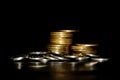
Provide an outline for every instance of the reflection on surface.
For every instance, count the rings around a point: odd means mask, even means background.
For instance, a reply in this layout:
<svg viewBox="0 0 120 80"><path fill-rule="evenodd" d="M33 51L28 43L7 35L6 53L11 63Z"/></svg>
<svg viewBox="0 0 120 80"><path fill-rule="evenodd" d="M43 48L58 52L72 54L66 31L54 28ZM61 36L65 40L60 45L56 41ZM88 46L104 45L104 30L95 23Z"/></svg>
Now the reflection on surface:
<svg viewBox="0 0 120 80"><path fill-rule="evenodd" d="M37 68L46 67L46 65L44 65L40 62L30 62L28 66L28 67Z"/></svg>
<svg viewBox="0 0 120 80"><path fill-rule="evenodd" d="M73 71L71 72L76 71L92 71L96 70L95 64L96 66L97 62L89 62L85 63L71 62L70 62L56 63L58 62L54 63L56 62L50 64L50 70L56 72L69 72Z"/></svg>
<svg viewBox="0 0 120 80"><path fill-rule="evenodd" d="M96 68L95 64L99 63L97 62L88 62L79 67L78 68L79 71L91 71L96 70Z"/></svg>
<svg viewBox="0 0 120 80"><path fill-rule="evenodd" d="M57 73L55 74L51 74L51 80L95 80L96 78L96 76L94 75L89 75L91 74L87 75L78 75L77 73L77 75L70 73L63 74L61 73Z"/></svg>
<svg viewBox="0 0 120 80"><path fill-rule="evenodd" d="M67 67L64 63L64 62L51 62L53 63L49 63L49 70L53 72L67 72L67 70L68 72ZM64 67L63 65L64 64Z"/></svg>
<svg viewBox="0 0 120 80"><path fill-rule="evenodd" d="M84 63L76 62L49 62L47 65L40 62L31 62L22 64L24 63L22 62L15 62L14 64L16 68L20 70L21 69L28 68L32 68L30 69L36 70L37 69L39 71L44 68L50 72L67 72L65 73L76 71L92 71L96 70L95 65L99 62L88 62Z"/></svg>
<svg viewBox="0 0 120 80"><path fill-rule="evenodd" d="M23 62L14 62L15 68L18 68L16 69L21 70L23 66Z"/></svg>
<svg viewBox="0 0 120 80"><path fill-rule="evenodd" d="M108 80L109 78L109 76L106 76L104 75L110 75L108 74L104 74L105 70L102 70L102 73L97 72L98 66L95 65L99 63L100 62L93 61L89 61L91 62L83 62L85 63L79 62L49 62L46 64L44 64L40 62L25 62L27 63L19 62L14 62L15 67L19 70L18 71L13 69L13 70L11 69L13 74L11 74L14 78L16 75L21 78L19 79L22 80L27 80L25 79L30 80L97 80L103 76L105 77L100 80ZM15 78L15 80L18 80L18 78Z"/></svg>

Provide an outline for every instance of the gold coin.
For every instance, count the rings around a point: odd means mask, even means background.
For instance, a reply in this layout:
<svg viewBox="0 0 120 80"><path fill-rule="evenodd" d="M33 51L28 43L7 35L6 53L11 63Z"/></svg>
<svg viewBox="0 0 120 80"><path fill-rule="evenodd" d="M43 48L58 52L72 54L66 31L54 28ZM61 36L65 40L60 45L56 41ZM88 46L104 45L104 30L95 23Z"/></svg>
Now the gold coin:
<svg viewBox="0 0 120 80"><path fill-rule="evenodd" d="M60 30L58 31L65 32L79 32L79 30Z"/></svg>
<svg viewBox="0 0 120 80"><path fill-rule="evenodd" d="M71 42L66 41L68 42L63 41L65 42L59 41L51 41L51 43L56 44L67 44L68 45L73 43Z"/></svg>
<svg viewBox="0 0 120 80"><path fill-rule="evenodd" d="M98 46L98 44L76 44L74 45L81 46Z"/></svg>
<svg viewBox="0 0 120 80"><path fill-rule="evenodd" d="M94 46L98 46L98 44L84 44L84 46L92 46L90 47Z"/></svg>
<svg viewBox="0 0 120 80"><path fill-rule="evenodd" d="M55 42L60 42L58 41L63 42L72 42L72 39L67 39L57 38L53 38L49 40Z"/></svg>
<svg viewBox="0 0 120 80"><path fill-rule="evenodd" d="M55 47L53 46L58 47L68 46L70 45L58 44L49 44L46 46L52 46Z"/></svg>
<svg viewBox="0 0 120 80"><path fill-rule="evenodd" d="M64 32L51 32L50 35L53 36L66 37L72 37L74 35L72 33Z"/></svg>

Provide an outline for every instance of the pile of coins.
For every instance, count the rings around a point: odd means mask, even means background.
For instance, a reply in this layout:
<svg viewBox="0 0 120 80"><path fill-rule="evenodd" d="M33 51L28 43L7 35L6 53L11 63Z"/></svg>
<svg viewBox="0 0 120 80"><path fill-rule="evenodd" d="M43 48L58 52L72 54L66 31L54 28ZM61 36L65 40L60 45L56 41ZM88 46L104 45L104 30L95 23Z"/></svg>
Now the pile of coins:
<svg viewBox="0 0 120 80"><path fill-rule="evenodd" d="M50 35L50 44L47 45L47 50L55 53L62 53L68 55L85 56L83 55L90 54L96 54L97 53L97 49L96 49L98 45L99 44L85 44L77 43L73 43L73 38L75 35L73 34L80 31L77 30L57 30L59 31L51 32Z"/></svg>
<svg viewBox="0 0 120 80"><path fill-rule="evenodd" d="M75 64L77 61L77 64L81 63L84 64L80 66L81 69L79 70L85 70L89 68L90 70L94 68L94 64L95 65L98 63L104 62L110 60L107 58L102 58L98 55L96 55L98 46L98 44L84 44L77 42L76 43L76 39L79 39L77 35L76 37L76 32L78 32L78 30L60 30L52 32L50 34L50 41L49 39L50 43L47 46L47 51L40 51L30 52L26 54L20 55L15 56L11 57L11 60L13 60L18 68L19 69L23 68L22 67L23 62L28 62L24 64L28 66L28 68L31 68L38 69L42 67L47 67L45 66L50 65L46 63L53 62L66 62L66 61L70 63L73 63L72 68L73 70L73 65L76 66ZM56 65L52 66L52 67L56 67ZM54 69L56 68L52 68Z"/></svg>
<svg viewBox="0 0 120 80"><path fill-rule="evenodd" d="M78 31L76 30L57 30L59 31L51 32L50 35L50 45L49 43L47 47L48 51L55 52L55 53L58 52L66 54L69 54L69 47L72 43L73 39L73 33Z"/></svg>

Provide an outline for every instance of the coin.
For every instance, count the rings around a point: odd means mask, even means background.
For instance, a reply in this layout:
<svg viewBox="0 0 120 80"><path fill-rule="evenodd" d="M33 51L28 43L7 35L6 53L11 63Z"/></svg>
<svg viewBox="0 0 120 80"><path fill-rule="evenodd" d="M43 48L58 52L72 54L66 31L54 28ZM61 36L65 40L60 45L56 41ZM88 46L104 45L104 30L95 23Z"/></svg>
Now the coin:
<svg viewBox="0 0 120 80"><path fill-rule="evenodd" d="M51 31L50 36L54 36L65 37L72 37L74 35L72 33L66 32L52 32Z"/></svg>
<svg viewBox="0 0 120 80"><path fill-rule="evenodd" d="M60 30L58 31L65 32L79 32L79 30Z"/></svg>

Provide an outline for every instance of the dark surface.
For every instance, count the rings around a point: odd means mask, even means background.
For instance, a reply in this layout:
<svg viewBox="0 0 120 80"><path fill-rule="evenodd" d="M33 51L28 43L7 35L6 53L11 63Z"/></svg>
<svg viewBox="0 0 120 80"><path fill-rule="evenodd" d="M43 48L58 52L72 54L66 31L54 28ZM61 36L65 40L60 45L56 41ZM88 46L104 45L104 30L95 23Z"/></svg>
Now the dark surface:
<svg viewBox="0 0 120 80"><path fill-rule="evenodd" d="M77 80L75 79L80 80L110 80L108 79L114 80L116 77L115 73L113 73L113 69L112 67L111 60L110 60L107 62L97 64L94 66L89 67L85 67L81 62L77 63L79 62L48 62L48 63L41 66L41 63L39 62L35 64L35 62L30 63L26 62L11 62L11 61L5 66L6 65L1 65L5 68L1 68L4 69L2 73L2 75L1 77L5 78L3 79L18 80ZM32 67L30 66L35 66L33 65L37 66L36 65L40 67Z"/></svg>

